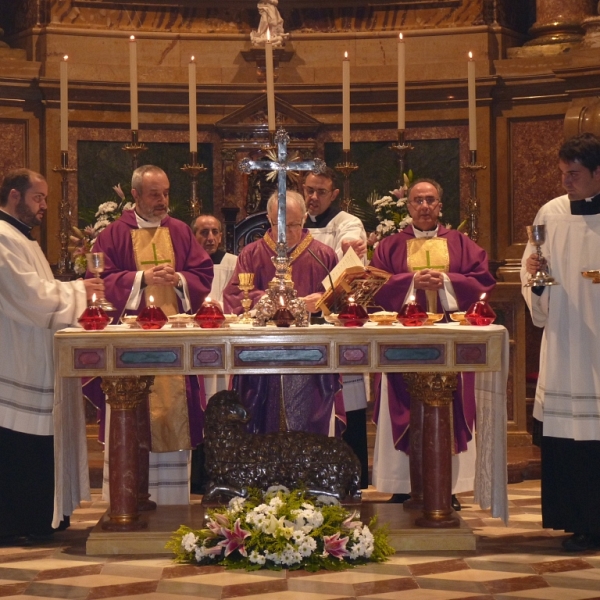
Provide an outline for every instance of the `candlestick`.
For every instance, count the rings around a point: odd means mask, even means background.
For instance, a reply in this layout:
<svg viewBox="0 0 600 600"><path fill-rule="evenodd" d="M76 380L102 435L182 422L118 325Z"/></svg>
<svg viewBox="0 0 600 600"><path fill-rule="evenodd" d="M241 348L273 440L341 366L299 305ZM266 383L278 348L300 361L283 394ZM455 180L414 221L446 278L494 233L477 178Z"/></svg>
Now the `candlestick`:
<svg viewBox="0 0 600 600"><path fill-rule="evenodd" d="M185 172L190 176L191 180L190 212L193 218L196 218L202 211L201 200L199 200L197 190L197 180L200 173L207 171L207 169L204 165L197 162L197 152L190 152L190 163L183 166L181 170Z"/></svg>
<svg viewBox="0 0 600 600"><path fill-rule="evenodd" d="M67 63L68 57L66 54L60 64L60 150L63 152L68 152L68 68Z"/></svg>
<svg viewBox="0 0 600 600"><path fill-rule="evenodd" d="M406 154L415 148L405 139L405 130L398 130L398 140L397 144L392 144L389 148L398 154L398 162L399 168L398 172L397 189L401 189L404 184L404 175L406 172Z"/></svg>
<svg viewBox="0 0 600 600"><path fill-rule="evenodd" d="M73 269L72 258L68 248L72 224L71 219L72 211L69 199L69 193L68 176L77 170L69 167L68 151L61 151L61 167L53 167L53 171L61 174L61 200L59 210L60 231L59 236L61 248L57 272L60 279L69 280L73 273Z"/></svg>
<svg viewBox="0 0 600 600"><path fill-rule="evenodd" d="M475 63L472 52L469 52L468 71L468 105L469 127L469 150L473 151L477 150L477 130L476 107L476 95L475 72Z"/></svg>
<svg viewBox="0 0 600 600"><path fill-rule="evenodd" d="M135 36L131 35L130 38L129 48L130 68L130 99L131 121L131 130L138 130L139 126L138 115L138 88L137 65L137 45Z"/></svg>
<svg viewBox="0 0 600 600"><path fill-rule="evenodd" d="M470 160L469 164L462 165L461 168L466 169L470 172L470 195L468 203L467 217L468 235L471 240L477 242L479 236L478 221L480 211L477 196L477 171L487 169L485 165L477 163L477 151L473 149L470 153Z"/></svg>
<svg viewBox="0 0 600 600"><path fill-rule="evenodd" d="M347 51L345 53L343 63L343 124L342 133L343 145L342 149L345 151L350 151L350 64Z"/></svg>
<svg viewBox="0 0 600 600"><path fill-rule="evenodd" d="M405 116L406 111L405 102L405 45L402 32L401 34L400 32L397 46L398 60L398 131L405 129Z"/></svg>
<svg viewBox="0 0 600 600"><path fill-rule="evenodd" d="M132 155L132 170L138 169L138 164L137 155L142 152L148 149L144 144L138 141L138 130L131 130L131 143L121 148Z"/></svg>
<svg viewBox="0 0 600 600"><path fill-rule="evenodd" d="M351 162L350 157L350 150L343 150L343 162L339 163L335 166L335 169L341 172L344 176L343 189L343 196L341 206L342 210L349 211L351 202L350 183L349 178L352 172L356 171L359 167L354 163Z"/></svg>
<svg viewBox="0 0 600 600"><path fill-rule="evenodd" d="M267 28L267 39L265 45L266 77L267 103L268 121L268 126L269 132L274 132L276 128L275 106L274 85L273 53L273 49L270 36L270 30Z"/></svg>
<svg viewBox="0 0 600 600"><path fill-rule="evenodd" d="M195 57L192 56L188 67L189 81L189 117L190 139L190 152L197 152L198 147L197 136L197 109L196 86L196 68Z"/></svg>

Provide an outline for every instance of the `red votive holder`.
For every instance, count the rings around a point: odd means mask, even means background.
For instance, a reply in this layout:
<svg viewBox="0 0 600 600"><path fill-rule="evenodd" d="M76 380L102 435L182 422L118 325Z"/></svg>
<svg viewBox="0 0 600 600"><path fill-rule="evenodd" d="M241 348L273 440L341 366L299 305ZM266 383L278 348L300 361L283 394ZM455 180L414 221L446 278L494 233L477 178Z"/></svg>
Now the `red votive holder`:
<svg viewBox="0 0 600 600"><path fill-rule="evenodd" d="M368 314L365 308L355 302L354 298L349 297L346 303L342 307L338 315L338 320L344 327L362 327L369 319Z"/></svg>
<svg viewBox="0 0 600 600"><path fill-rule="evenodd" d="M162 328L168 321L167 317L160 307L149 305L144 308L138 316L136 320L140 325L142 329L151 330L157 330Z"/></svg>
<svg viewBox="0 0 600 600"><path fill-rule="evenodd" d="M194 317L194 321L202 328L220 328L225 321L224 315L220 307L217 303L206 300L201 306Z"/></svg>
<svg viewBox="0 0 600 600"><path fill-rule="evenodd" d="M486 302L483 296L481 299L470 306L465 315L465 319L470 325L479 326L486 326L492 324L496 318L496 314L487 301Z"/></svg>
<svg viewBox="0 0 600 600"><path fill-rule="evenodd" d="M280 307L275 313L273 317L273 321L277 327L290 327L294 323L295 319L293 315L289 309L284 307Z"/></svg>
<svg viewBox="0 0 600 600"><path fill-rule="evenodd" d="M101 307L100 307L93 304L86 308L78 320L78 322L86 331L93 331L102 330L110 323L111 319Z"/></svg>
<svg viewBox="0 0 600 600"><path fill-rule="evenodd" d="M428 315L421 305L417 303L415 299L411 297L402 307L398 315L398 321L403 325L407 327L415 327L424 325L428 319Z"/></svg>

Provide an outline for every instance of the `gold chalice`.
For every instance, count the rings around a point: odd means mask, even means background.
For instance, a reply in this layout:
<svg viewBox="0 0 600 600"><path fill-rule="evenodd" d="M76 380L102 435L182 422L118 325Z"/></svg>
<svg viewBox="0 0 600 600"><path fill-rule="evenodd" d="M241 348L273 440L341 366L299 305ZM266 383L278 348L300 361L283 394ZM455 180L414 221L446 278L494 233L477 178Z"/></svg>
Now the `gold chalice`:
<svg viewBox="0 0 600 600"><path fill-rule="evenodd" d="M104 252L92 252L86 254L87 265L87 269L94 274L95 278L100 279L100 275L104 270ZM103 295L97 299L95 304L106 311L115 311L116 309Z"/></svg>
<svg viewBox="0 0 600 600"><path fill-rule="evenodd" d="M244 297L241 302L244 309L244 313L238 320L239 323L252 323L253 319L250 315L250 310L252 305L252 301L249 296L249 292L254 288L254 273L239 273L239 288L244 292Z"/></svg>
<svg viewBox="0 0 600 600"><path fill-rule="evenodd" d="M532 245L536 246L538 259L540 263L538 270L523 287L531 287L559 285L549 273L547 262L542 254L541 247L545 241L546 235L545 225L539 224L526 227L529 241Z"/></svg>

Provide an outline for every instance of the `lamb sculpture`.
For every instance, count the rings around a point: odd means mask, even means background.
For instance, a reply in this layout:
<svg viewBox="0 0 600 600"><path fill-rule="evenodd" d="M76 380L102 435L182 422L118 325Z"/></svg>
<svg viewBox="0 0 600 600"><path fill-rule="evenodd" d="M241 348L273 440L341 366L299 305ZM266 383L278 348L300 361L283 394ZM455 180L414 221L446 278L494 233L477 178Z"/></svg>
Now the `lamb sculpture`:
<svg viewBox="0 0 600 600"><path fill-rule="evenodd" d="M214 500L221 496L247 496L249 486L265 490L272 485L282 485L291 489L303 487L313 495L329 495L341 500L349 496L355 500L360 500L360 463L348 445L342 439L304 432L281 432L266 434L253 434L246 431L245 424L248 420L247 411L240 403L238 395L231 391L221 391L211 397L206 411L205 438L206 466L209 482L203 502Z"/></svg>

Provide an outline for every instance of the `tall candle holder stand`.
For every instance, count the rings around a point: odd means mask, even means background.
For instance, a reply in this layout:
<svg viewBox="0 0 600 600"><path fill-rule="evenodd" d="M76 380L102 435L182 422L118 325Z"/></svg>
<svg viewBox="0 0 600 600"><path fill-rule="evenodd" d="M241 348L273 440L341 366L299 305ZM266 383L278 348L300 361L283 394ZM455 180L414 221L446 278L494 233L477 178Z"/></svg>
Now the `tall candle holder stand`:
<svg viewBox="0 0 600 600"><path fill-rule="evenodd" d="M477 163L477 150L470 150L470 162L460 167L466 169L470 172L470 193L467 211L467 218L468 236L472 241L477 242L479 235L479 227L478 222L480 210L479 203L477 196L477 171L486 169L487 166Z"/></svg>
<svg viewBox="0 0 600 600"><path fill-rule="evenodd" d="M343 187L343 199L341 204L344 211L348 211L351 203L350 184L350 174L360 168L354 163L350 162L350 150L343 150L343 162L339 163L335 166L335 169L343 174L344 178Z"/></svg>
<svg viewBox="0 0 600 600"><path fill-rule="evenodd" d="M71 219L72 212L69 200L68 185L68 175L78 170L69 167L69 162L68 151L61 151L61 167L53 167L53 171L61 174L61 190L62 192L59 210L59 217L60 227L59 236L61 249L57 267L57 274L60 276L69 276L74 273L71 255L68 248L72 224Z"/></svg>
<svg viewBox="0 0 600 600"><path fill-rule="evenodd" d="M404 185L404 174L406 171L406 154L414 149L414 148L411 144L406 142L405 138L406 130L398 130L398 139L397 144L392 144L389 148L395 152L396 152L398 159L399 174L397 182L397 189L401 189Z"/></svg>
<svg viewBox="0 0 600 600"><path fill-rule="evenodd" d="M207 169L204 165L197 162L197 152L193 150L190 154L190 164L185 165L180 169L189 175L191 179L191 196L189 201L190 205L190 212L194 220L202 211L202 202L199 200L197 192L197 180L200 173L207 171Z"/></svg>
<svg viewBox="0 0 600 600"><path fill-rule="evenodd" d="M132 170L135 171L138 167L138 154L148 149L144 144L138 141L138 130L131 130L131 143L123 146L123 150L131 154L132 160Z"/></svg>

